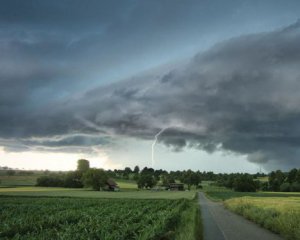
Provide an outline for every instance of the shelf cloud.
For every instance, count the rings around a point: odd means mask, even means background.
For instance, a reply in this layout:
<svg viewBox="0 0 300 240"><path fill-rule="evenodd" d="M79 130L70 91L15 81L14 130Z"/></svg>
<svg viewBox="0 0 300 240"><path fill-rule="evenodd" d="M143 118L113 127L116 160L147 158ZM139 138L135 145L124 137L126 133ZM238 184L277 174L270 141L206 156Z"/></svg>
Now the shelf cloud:
<svg viewBox="0 0 300 240"><path fill-rule="evenodd" d="M248 161L276 166L296 166L300 156L300 93L300 21L290 26L273 31L241 36L218 43L205 52L201 52L181 65L139 75L107 86L81 92L75 95L57 96L55 101L41 102L37 101L44 93L47 97L52 88L58 88L62 83L56 76L68 79L78 76L76 70L70 71L74 66L55 66L54 70L47 67L34 71L34 66L27 66L15 72L1 70L0 93L0 135L2 144L12 150L13 143L30 147L40 146L51 147L109 145L117 135L125 136L148 140L152 140L156 133L166 128L158 140L177 151L187 148L196 148L211 152L218 150L228 151L248 156ZM21 47L19 43L11 43L5 47L6 52ZM40 78L49 80L48 89L41 90ZM1 59L1 65L9 69L11 63ZM23 50L27 51L31 44L23 43ZM17 74L22 74L23 78L21 83ZM53 136L61 136L54 141ZM36 137L44 140L32 140ZM22 105L25 100L28 104Z"/></svg>

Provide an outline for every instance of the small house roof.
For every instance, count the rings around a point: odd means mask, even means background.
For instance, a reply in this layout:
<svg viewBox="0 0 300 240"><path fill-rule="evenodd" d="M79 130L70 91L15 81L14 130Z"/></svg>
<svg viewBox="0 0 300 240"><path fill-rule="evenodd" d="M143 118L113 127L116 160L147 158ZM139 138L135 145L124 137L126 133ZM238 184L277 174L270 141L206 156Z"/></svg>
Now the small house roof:
<svg viewBox="0 0 300 240"><path fill-rule="evenodd" d="M171 183L168 185L173 186L183 186L185 184L181 183Z"/></svg>
<svg viewBox="0 0 300 240"><path fill-rule="evenodd" d="M106 183L110 186L118 186L118 184L113 180L115 179L109 178Z"/></svg>

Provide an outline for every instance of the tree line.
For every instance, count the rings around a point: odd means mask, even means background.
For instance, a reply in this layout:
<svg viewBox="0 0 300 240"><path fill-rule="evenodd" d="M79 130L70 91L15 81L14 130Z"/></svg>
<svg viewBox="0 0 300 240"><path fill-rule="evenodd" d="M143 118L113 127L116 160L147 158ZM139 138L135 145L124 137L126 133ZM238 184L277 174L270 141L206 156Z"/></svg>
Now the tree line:
<svg viewBox="0 0 300 240"><path fill-rule="evenodd" d="M295 168L286 173L285 173L279 170L275 171L272 171L269 176L269 180L265 187L266 190L274 191L291 192L300 192L300 169L295 169Z"/></svg>
<svg viewBox="0 0 300 240"><path fill-rule="evenodd" d="M84 159L77 160L77 170L73 171L70 171L66 173L53 173L49 172L49 174L37 178L37 186L56 187L76 188L91 187L95 190L100 190L105 188L107 180L108 180L109 176L106 171L102 169L90 168L89 161Z"/></svg>
<svg viewBox="0 0 300 240"><path fill-rule="evenodd" d="M19 176L27 176L34 175L35 172L34 171L22 170L18 170L10 169L8 170L0 170L1 174L1 175L12 176L18 175Z"/></svg>
<svg viewBox="0 0 300 240"><path fill-rule="evenodd" d="M41 177L37 178L37 186L56 187L76 188L91 187L95 190L104 189L109 178L131 180L135 180L139 189L151 189L159 183L161 186L168 187L170 183L175 183L176 179L187 185L189 190L192 186L199 187L201 182L201 175L200 171L194 172L190 170L184 171L168 172L162 169L156 170L146 167L141 170L137 165L133 170L127 166L122 170L107 170L92 168L90 168L88 160L80 159L77 163L77 170L64 173L53 173L49 172Z"/></svg>
<svg viewBox="0 0 300 240"><path fill-rule="evenodd" d="M258 173L256 174L244 174L240 173L224 174L216 174L216 181L217 185L226 187L232 189L236 191L253 192L259 190L263 191L288 192L300 192L300 169L295 169L295 168L287 172L282 172L281 170L273 171L267 175ZM266 181L259 180L263 177L267 177Z"/></svg>
<svg viewBox="0 0 300 240"><path fill-rule="evenodd" d="M201 181L210 181L216 185L232 189L235 191L252 192L259 190L268 191L300 191L300 169L293 169L289 172L283 172L279 170L271 172L269 175L262 173L251 174L245 173L233 173L229 174L225 173L219 173L217 174L211 171L207 172L194 171L190 170L176 171L168 171L160 169L156 169L145 167L141 169L136 165L132 170L129 166L123 169L107 170L92 168L90 168L88 160L80 159L77 165L77 170L64 173L53 173L49 172L45 175L37 178L37 186L65 187L72 188L92 187L95 190L104 189L107 181L110 178L118 179L133 180L136 182L139 189L149 189L158 185L166 188L172 183L179 182L185 184L189 190L193 186L196 188L201 188ZM267 181L261 181L260 178L267 178Z"/></svg>

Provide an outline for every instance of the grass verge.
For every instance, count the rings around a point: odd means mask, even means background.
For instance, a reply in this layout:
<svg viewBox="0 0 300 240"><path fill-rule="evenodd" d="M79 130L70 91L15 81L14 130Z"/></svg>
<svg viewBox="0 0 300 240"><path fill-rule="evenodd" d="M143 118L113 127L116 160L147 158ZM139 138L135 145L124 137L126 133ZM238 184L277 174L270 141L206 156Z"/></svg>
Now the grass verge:
<svg viewBox="0 0 300 240"><path fill-rule="evenodd" d="M300 198L294 197L270 197L266 198L256 197L241 197L243 198L238 198L226 200L224 204L228 209L239 214L252 221L257 223L263 227L281 235L287 239L292 240L300 240Z"/></svg>
<svg viewBox="0 0 300 240"><path fill-rule="evenodd" d="M176 238L174 239L179 240L202 240L203 238L203 228L201 218L200 208L198 203L196 199L193 200L189 202L190 206L186 210L182 212L180 221L179 226L176 230L175 232Z"/></svg>
<svg viewBox="0 0 300 240"><path fill-rule="evenodd" d="M296 192L236 192L230 189L229 189L222 187L210 186L206 186L208 187L204 187L203 191L204 191L207 197L213 201L225 201L229 199L235 198L246 197L244 196L253 197L271 198L278 197L300 197L300 193Z"/></svg>

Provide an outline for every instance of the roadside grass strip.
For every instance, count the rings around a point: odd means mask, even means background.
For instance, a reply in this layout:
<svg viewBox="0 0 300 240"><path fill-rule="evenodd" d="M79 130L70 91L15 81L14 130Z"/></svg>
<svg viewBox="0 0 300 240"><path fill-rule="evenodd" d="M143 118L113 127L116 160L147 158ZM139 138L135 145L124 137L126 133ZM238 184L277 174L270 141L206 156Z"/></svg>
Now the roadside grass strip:
<svg viewBox="0 0 300 240"><path fill-rule="evenodd" d="M224 204L228 209L239 214L252 221L257 223L261 226L281 235L287 239L292 240L300 240L300 197L242 197L240 198L236 198L230 199L225 201Z"/></svg>

